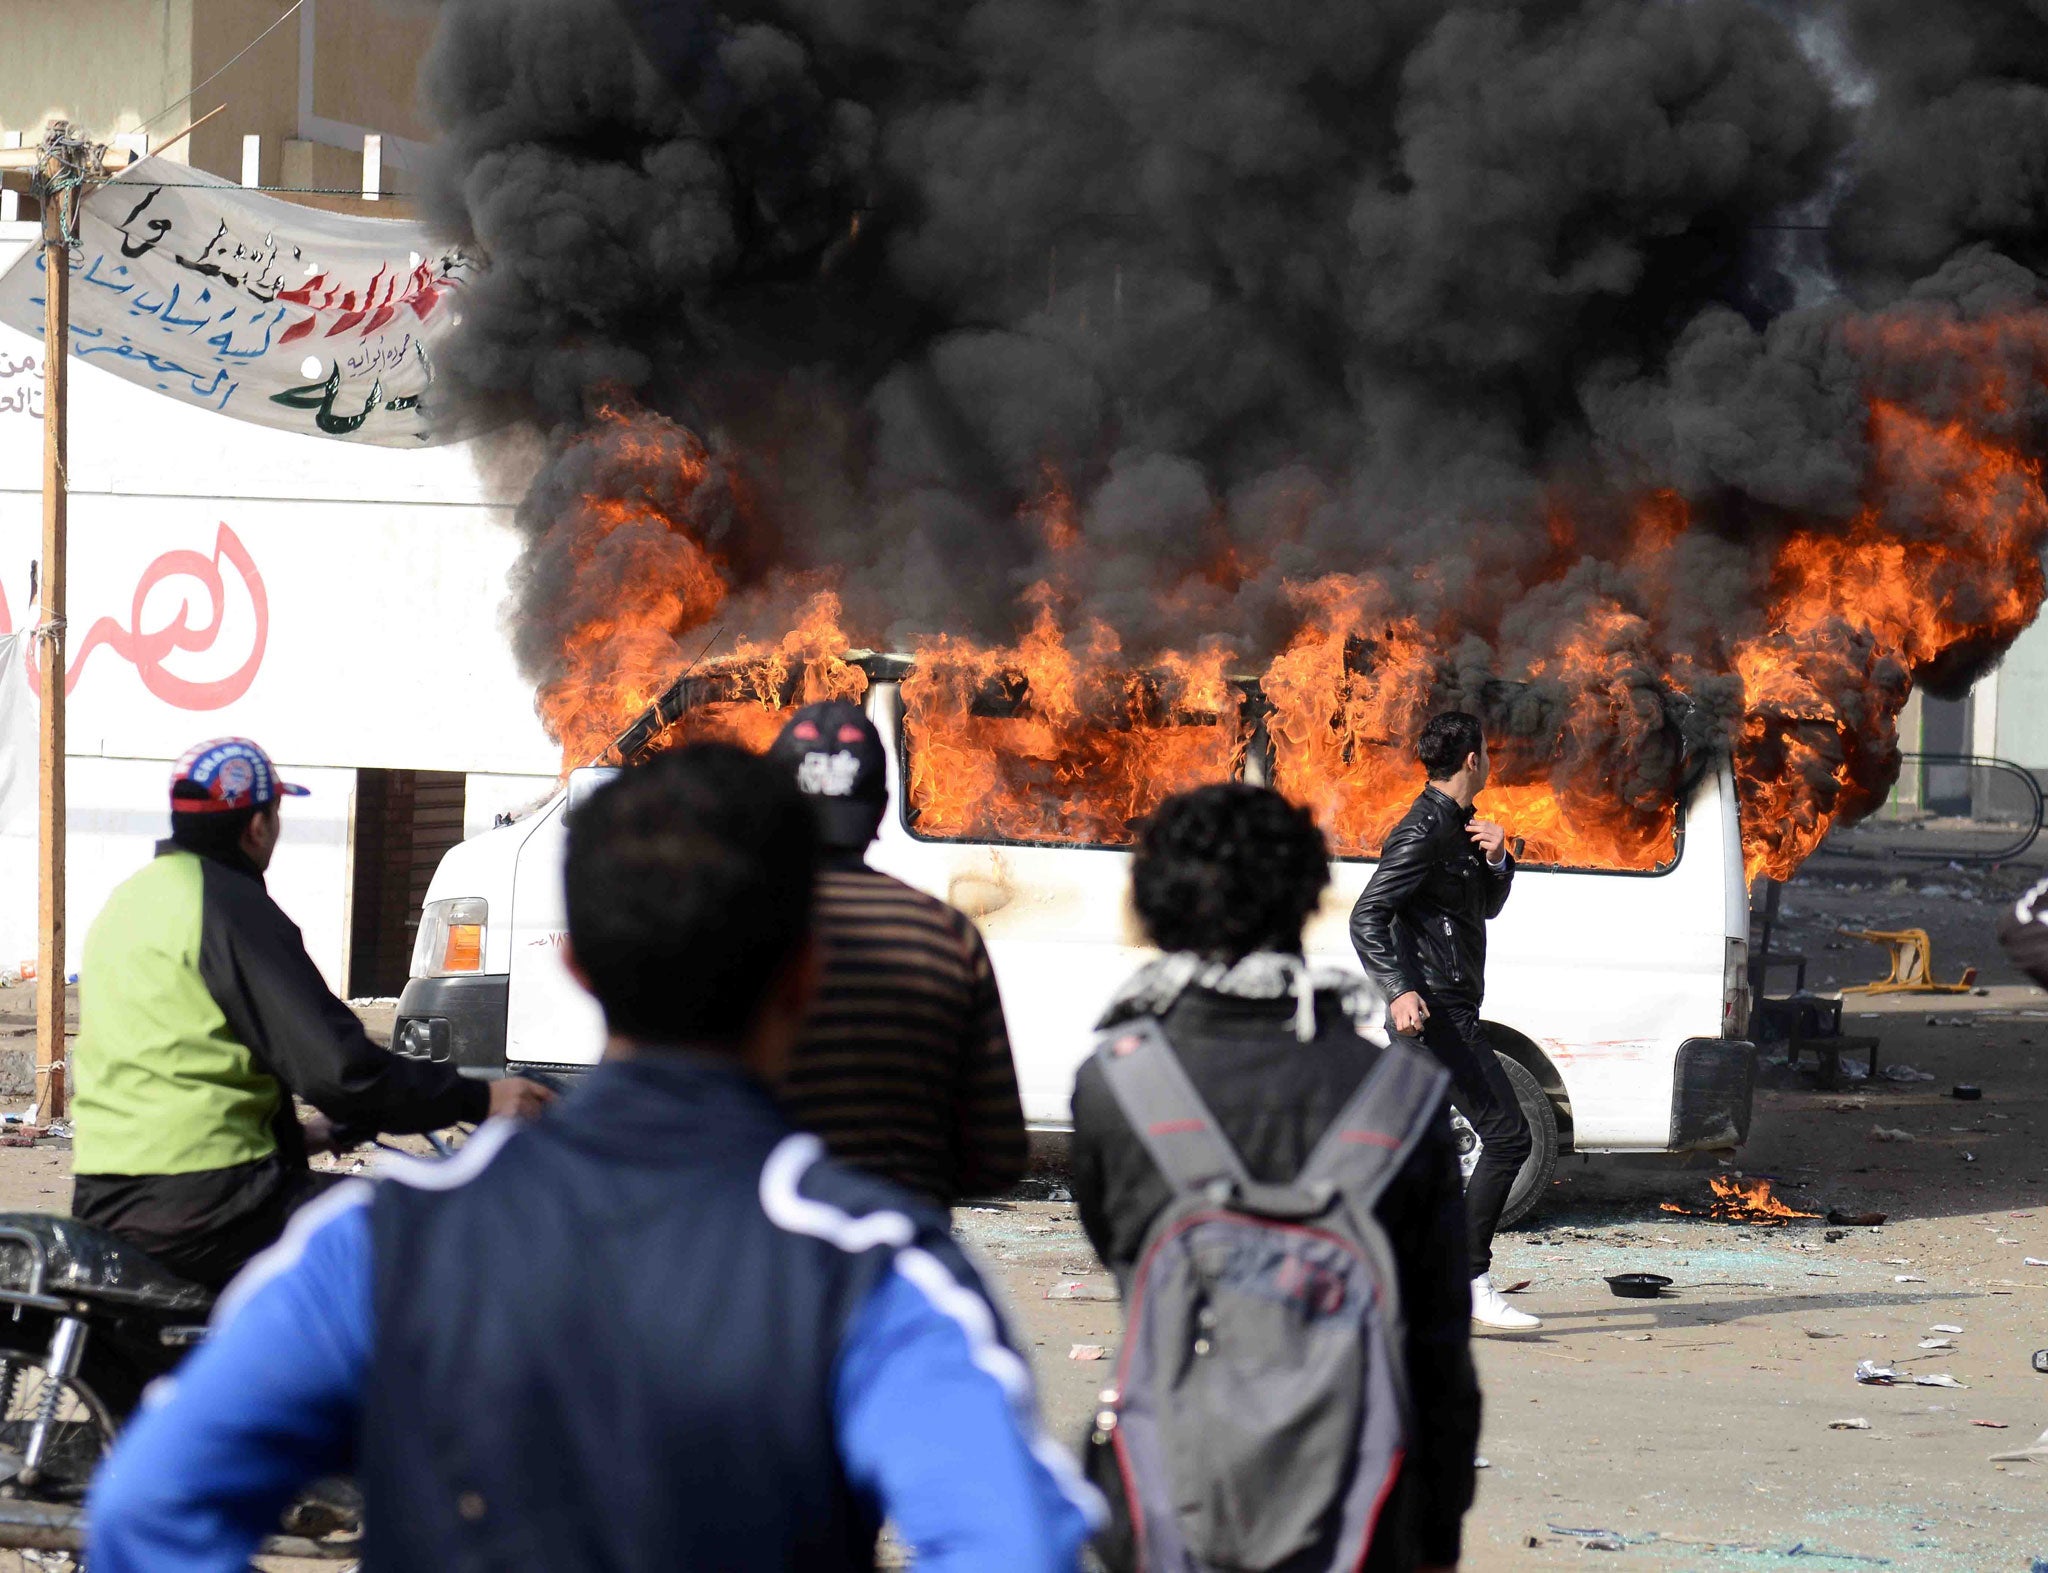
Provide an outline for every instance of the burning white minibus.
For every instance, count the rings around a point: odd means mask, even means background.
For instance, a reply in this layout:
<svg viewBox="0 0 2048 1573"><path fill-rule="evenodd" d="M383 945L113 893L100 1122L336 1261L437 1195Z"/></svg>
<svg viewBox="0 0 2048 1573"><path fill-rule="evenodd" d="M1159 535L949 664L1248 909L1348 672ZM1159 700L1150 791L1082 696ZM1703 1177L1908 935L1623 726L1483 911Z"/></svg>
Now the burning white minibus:
<svg viewBox="0 0 2048 1573"><path fill-rule="evenodd" d="M1510 1201L1511 1218L1535 1205L1563 1152L1668 1152L1736 1147L1748 1134L1755 1055L1747 1029L1747 900L1733 776L1725 764L1702 768L1628 848L1629 870L1547 866L1527 848L1513 898L1492 927L1486 1019L1534 1128L1535 1148ZM964 910L981 925L1002 987L1027 1119L1040 1130L1066 1126L1074 1071L1089 1050L1096 1013L1144 955L1126 904L1129 853L1116 845L1080 844L1062 823L1001 821L1002 835L947 786L988 790L974 733L917 724L937 713L910 657L848 657L865 681L865 703L889 750L891 803L869 862ZM567 814L609 771L572 771L559 792L527 814L451 849L433 877L393 1040L398 1052L491 1070L578 1072L596 1062L603 1042L597 1009L560 964L565 925L560 872ZM705 730L763 741L782 710L716 669L677 680L613 748L622 760ZM1279 758L1257 690L1241 687L1211 713L1156 714L1157 731L1181 751L1175 767L1272 780ZM1374 867L1366 857L1339 856L1332 888L1306 939L1316 959L1355 968L1344 919ZM1029 707L1019 684L980 684L973 713L1001 725ZM1045 790L1079 797L1103 783L1075 779Z"/></svg>

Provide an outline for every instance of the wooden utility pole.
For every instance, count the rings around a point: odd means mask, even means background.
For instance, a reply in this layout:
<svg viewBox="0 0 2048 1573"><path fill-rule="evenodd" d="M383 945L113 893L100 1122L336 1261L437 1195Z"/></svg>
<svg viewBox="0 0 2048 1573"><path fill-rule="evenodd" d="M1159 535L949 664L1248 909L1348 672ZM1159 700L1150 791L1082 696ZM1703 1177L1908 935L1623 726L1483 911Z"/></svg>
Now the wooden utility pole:
<svg viewBox="0 0 2048 1573"><path fill-rule="evenodd" d="M65 873L66 778L65 728L68 457L67 436L70 249L85 185L131 165L136 153L81 140L66 121L52 122L38 149L0 148L0 177L26 178L40 197L45 290L43 523L38 623L34 631L40 691L39 778L39 843L36 1084L30 1122L43 1129L67 1113ZM218 106L160 146L171 147L226 106Z"/></svg>
<svg viewBox="0 0 2048 1573"><path fill-rule="evenodd" d="M65 875L66 791L66 644L68 323L71 231L76 221L79 186L63 178L77 166L61 123L45 143L39 182L42 188L42 245L45 270L43 522L37 652L40 687L39 788L39 933L37 959L37 1039L32 1124L45 1129L67 1112Z"/></svg>

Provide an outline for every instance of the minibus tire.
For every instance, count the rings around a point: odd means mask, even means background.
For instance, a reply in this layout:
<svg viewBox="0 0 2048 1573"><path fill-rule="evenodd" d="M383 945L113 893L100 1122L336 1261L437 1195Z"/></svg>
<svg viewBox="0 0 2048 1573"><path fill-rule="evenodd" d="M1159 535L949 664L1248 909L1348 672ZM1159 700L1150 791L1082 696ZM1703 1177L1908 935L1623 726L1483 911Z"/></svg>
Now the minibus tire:
<svg viewBox="0 0 2048 1573"><path fill-rule="evenodd" d="M1546 1196L1553 1180L1559 1155L1560 1136L1556 1110L1535 1076L1515 1059L1496 1050L1496 1056L1507 1079L1516 1093L1531 1132L1531 1151L1514 1181L1498 1227L1510 1227L1531 1214ZM1464 1126L1460 1133L1461 1140L1476 1140Z"/></svg>

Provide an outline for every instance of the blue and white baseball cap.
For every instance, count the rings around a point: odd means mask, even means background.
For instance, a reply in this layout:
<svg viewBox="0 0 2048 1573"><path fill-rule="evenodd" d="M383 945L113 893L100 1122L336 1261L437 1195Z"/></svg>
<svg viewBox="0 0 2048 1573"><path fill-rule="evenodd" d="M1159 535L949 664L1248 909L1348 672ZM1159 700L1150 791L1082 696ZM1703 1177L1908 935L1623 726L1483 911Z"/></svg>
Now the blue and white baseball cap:
<svg viewBox="0 0 2048 1573"><path fill-rule="evenodd" d="M225 812L260 807L276 801L280 796L309 796L307 788L280 780L272 760L260 746L246 738L230 737L211 740L194 746L175 764L171 786L171 808L174 813Z"/></svg>

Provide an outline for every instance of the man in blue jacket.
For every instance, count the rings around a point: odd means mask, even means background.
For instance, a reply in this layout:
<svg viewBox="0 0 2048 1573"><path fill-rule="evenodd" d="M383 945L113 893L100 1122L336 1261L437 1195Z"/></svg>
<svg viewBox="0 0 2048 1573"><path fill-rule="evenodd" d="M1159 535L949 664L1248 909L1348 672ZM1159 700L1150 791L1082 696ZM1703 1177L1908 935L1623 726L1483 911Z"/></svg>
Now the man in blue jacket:
<svg viewBox="0 0 2048 1573"><path fill-rule="evenodd" d="M317 1476L353 1470L363 1486L369 1568L870 1570L885 1516L916 1551L920 1573L1045 1573L1070 1569L1101 1503L1038 1427L1028 1369L938 1210L886 1182L841 1169L785 1123L768 1090L803 1022L816 965L809 920L819 850L812 816L786 773L740 750L706 743L665 756L601 789L571 821L565 879L572 965L604 1008L610 1039L604 1064L539 1124L487 1123L454 1160L342 1186L305 1211L222 1297L215 1333L118 1444L91 1497L89 1561L96 1573L238 1571L295 1491Z"/></svg>

